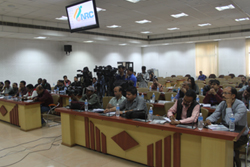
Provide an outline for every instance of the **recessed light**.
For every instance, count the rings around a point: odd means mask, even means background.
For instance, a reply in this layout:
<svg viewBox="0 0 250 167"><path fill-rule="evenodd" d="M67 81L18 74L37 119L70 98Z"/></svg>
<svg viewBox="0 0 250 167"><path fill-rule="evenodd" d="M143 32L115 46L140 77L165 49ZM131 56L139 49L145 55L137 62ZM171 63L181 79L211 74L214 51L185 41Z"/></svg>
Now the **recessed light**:
<svg viewBox="0 0 250 167"><path fill-rule="evenodd" d="M210 26L212 24L208 23L203 23L205 24L198 24L198 26L202 27L206 26Z"/></svg>
<svg viewBox="0 0 250 167"><path fill-rule="evenodd" d="M218 9L216 10L221 11L229 9L234 9L235 8L231 3L230 5L218 7L215 7L215 9Z"/></svg>
<svg viewBox="0 0 250 167"><path fill-rule="evenodd" d="M82 41L85 43L93 43L95 41Z"/></svg>
<svg viewBox="0 0 250 167"><path fill-rule="evenodd" d="M107 28L118 28L122 27L117 25L113 25L111 26L107 26Z"/></svg>
<svg viewBox="0 0 250 167"><path fill-rule="evenodd" d="M178 14L172 14L171 16L175 18L180 18L181 17L188 16L188 14L182 13Z"/></svg>
<svg viewBox="0 0 250 167"><path fill-rule="evenodd" d="M102 8L96 7L97 12L104 11L105 11L107 10Z"/></svg>
<svg viewBox="0 0 250 167"><path fill-rule="evenodd" d="M148 47L148 45L143 45L140 47Z"/></svg>
<svg viewBox="0 0 250 167"><path fill-rule="evenodd" d="M192 41L188 41L190 42L185 42L188 43L195 43Z"/></svg>
<svg viewBox="0 0 250 167"><path fill-rule="evenodd" d="M250 20L247 16L246 18L242 18L236 19L234 20L238 22L240 21L243 21Z"/></svg>
<svg viewBox="0 0 250 167"><path fill-rule="evenodd" d="M214 41L220 41L222 39L214 39Z"/></svg>
<svg viewBox="0 0 250 167"><path fill-rule="evenodd" d="M150 31L149 31L144 31L140 33L146 34L151 33Z"/></svg>
<svg viewBox="0 0 250 167"><path fill-rule="evenodd" d="M246 36L245 38L250 38L250 36Z"/></svg>
<svg viewBox="0 0 250 167"><path fill-rule="evenodd" d="M136 21L134 22L141 24L147 23L151 23L151 21L147 20L143 19L145 20Z"/></svg>
<svg viewBox="0 0 250 167"><path fill-rule="evenodd" d="M48 37L39 36L38 37L34 37L34 39L46 39Z"/></svg>
<svg viewBox="0 0 250 167"><path fill-rule="evenodd" d="M119 44L120 46L124 46L128 44L124 43L123 44Z"/></svg>
<svg viewBox="0 0 250 167"><path fill-rule="evenodd" d="M66 16L62 16L59 18L55 18L58 20L68 20L68 17Z"/></svg>
<svg viewBox="0 0 250 167"><path fill-rule="evenodd" d="M179 30L181 28L174 27L172 28L168 28L168 30Z"/></svg>
<svg viewBox="0 0 250 167"><path fill-rule="evenodd" d="M135 44L139 44L141 42L137 41L133 41L135 40L131 41L128 42Z"/></svg>
<svg viewBox="0 0 250 167"><path fill-rule="evenodd" d="M142 0L125 0L132 3L137 3L141 1Z"/></svg>

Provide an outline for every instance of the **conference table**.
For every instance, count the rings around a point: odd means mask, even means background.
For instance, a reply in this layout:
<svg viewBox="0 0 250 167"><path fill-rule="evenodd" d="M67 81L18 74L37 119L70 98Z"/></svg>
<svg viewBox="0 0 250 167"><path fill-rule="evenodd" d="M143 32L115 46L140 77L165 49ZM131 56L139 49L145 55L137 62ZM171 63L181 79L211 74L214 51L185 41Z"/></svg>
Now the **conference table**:
<svg viewBox="0 0 250 167"><path fill-rule="evenodd" d="M71 147L75 145L79 145L106 154L108 154L150 166L163 167L229 167L233 166L233 159L234 153L233 149L234 141L237 141L246 128L242 127L238 132L220 131L214 131L207 129L200 130L196 129L188 129L174 126L167 123L162 125L132 120L114 116L104 116L97 113L89 112L80 112L65 108L57 108L56 111L61 113L62 141L63 145Z"/></svg>
<svg viewBox="0 0 250 167"><path fill-rule="evenodd" d="M1 120L20 127L21 130L28 131L42 127L41 122L41 110L40 108L41 102L31 102L19 101L15 101L12 99L2 99L1 97L0 102L0 120Z"/></svg>

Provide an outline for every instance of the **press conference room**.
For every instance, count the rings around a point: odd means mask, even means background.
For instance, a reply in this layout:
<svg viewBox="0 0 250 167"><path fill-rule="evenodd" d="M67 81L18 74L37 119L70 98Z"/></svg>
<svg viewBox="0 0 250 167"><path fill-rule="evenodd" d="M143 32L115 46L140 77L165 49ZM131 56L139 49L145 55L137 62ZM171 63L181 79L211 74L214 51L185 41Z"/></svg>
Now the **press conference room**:
<svg viewBox="0 0 250 167"><path fill-rule="evenodd" d="M24 166L39 167L141 167L145 166L166 167L239 167L250 166L248 128L250 124L249 104L250 96L250 23L250 3L246 0L88 0L0 0L0 71L0 167L20 167Z"/></svg>

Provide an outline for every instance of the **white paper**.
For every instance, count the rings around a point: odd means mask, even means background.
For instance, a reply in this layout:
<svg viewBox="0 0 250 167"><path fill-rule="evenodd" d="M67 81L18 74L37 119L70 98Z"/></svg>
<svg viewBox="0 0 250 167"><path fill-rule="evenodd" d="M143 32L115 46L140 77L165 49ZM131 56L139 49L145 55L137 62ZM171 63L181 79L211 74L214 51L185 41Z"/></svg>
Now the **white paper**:
<svg viewBox="0 0 250 167"><path fill-rule="evenodd" d="M166 117L162 117L168 122L171 122L170 118ZM175 121L178 121L176 118Z"/></svg>
<svg viewBox="0 0 250 167"><path fill-rule="evenodd" d="M211 104L207 104L201 103L199 104L204 106L202 107L211 107Z"/></svg>
<svg viewBox="0 0 250 167"><path fill-rule="evenodd" d="M33 102L33 100L26 100L28 101L24 101L27 102Z"/></svg>
<svg viewBox="0 0 250 167"><path fill-rule="evenodd" d="M98 109L93 109L93 112L97 112L104 111L104 109L100 109L102 108Z"/></svg>
<svg viewBox="0 0 250 167"><path fill-rule="evenodd" d="M210 125L207 126L207 127L212 130L217 131L228 131L229 130L226 126L222 125L212 124Z"/></svg>

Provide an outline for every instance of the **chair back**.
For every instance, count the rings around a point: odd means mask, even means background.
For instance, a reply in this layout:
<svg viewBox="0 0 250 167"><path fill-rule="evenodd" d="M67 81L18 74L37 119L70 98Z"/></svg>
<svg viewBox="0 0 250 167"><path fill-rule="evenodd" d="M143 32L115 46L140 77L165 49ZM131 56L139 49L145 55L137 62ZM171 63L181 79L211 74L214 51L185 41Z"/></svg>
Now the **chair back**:
<svg viewBox="0 0 250 167"><path fill-rule="evenodd" d="M159 98L161 93L157 91L148 91L147 94L147 100L151 99L151 98L154 92L155 96L155 100L159 100Z"/></svg>
<svg viewBox="0 0 250 167"><path fill-rule="evenodd" d="M145 93L149 91L149 88L137 88L137 91L139 91L139 93Z"/></svg>
<svg viewBox="0 0 250 167"><path fill-rule="evenodd" d="M196 83L196 86L197 84L199 88L203 88L205 86L204 83L198 83L200 82Z"/></svg>
<svg viewBox="0 0 250 167"><path fill-rule="evenodd" d="M167 101L171 101L171 96L173 93L174 98L175 97L177 93L175 92L165 92L165 100Z"/></svg>
<svg viewBox="0 0 250 167"><path fill-rule="evenodd" d="M147 109L147 115L149 112L150 107L152 107L152 110L154 106L152 106L154 105L150 103L146 103Z"/></svg>
<svg viewBox="0 0 250 167"><path fill-rule="evenodd" d="M111 96L104 96L103 99L103 108L105 109L107 106L109 102L113 97Z"/></svg>
<svg viewBox="0 0 250 167"><path fill-rule="evenodd" d="M247 111L247 117L248 127L250 127L250 111Z"/></svg>
<svg viewBox="0 0 250 167"><path fill-rule="evenodd" d="M60 99L60 95L56 94L52 94L53 104L58 104L58 103Z"/></svg>
<svg viewBox="0 0 250 167"><path fill-rule="evenodd" d="M174 105L174 102L166 102L164 105L165 111L167 115L168 110Z"/></svg>
<svg viewBox="0 0 250 167"><path fill-rule="evenodd" d="M209 78L216 78L216 75L215 74L211 74L210 73Z"/></svg>
<svg viewBox="0 0 250 167"><path fill-rule="evenodd" d="M206 109L202 107L201 108L201 112L203 117L203 121L205 121L208 115L209 111Z"/></svg>
<svg viewBox="0 0 250 167"><path fill-rule="evenodd" d="M200 103L203 103L203 101L205 97L206 96L200 95L199 96Z"/></svg>
<svg viewBox="0 0 250 167"><path fill-rule="evenodd" d="M235 85L233 84L224 84L222 85L223 89L229 86L231 86L235 88Z"/></svg>

